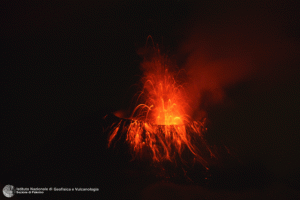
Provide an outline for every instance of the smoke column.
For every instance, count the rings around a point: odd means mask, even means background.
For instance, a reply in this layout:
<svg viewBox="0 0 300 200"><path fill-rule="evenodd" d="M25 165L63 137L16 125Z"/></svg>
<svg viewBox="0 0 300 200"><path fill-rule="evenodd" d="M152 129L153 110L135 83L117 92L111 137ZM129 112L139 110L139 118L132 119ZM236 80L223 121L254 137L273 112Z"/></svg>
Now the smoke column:
<svg viewBox="0 0 300 200"><path fill-rule="evenodd" d="M236 143L241 143L242 148L247 145L240 141L248 141L248 146L254 157L264 160L265 164L278 174L286 175L292 171L297 172L297 166L294 160L296 156L300 155L296 153L296 141L299 136L295 135L295 115L296 95L295 85L299 71L299 33L297 29L299 22L299 15L295 3L287 1L283 2L263 1L246 1L242 3L231 1L220 2L212 1L206 5L202 2L194 6L193 11L180 33L182 41L178 49L177 57L180 61L181 65L187 72L192 81L189 88L190 96L194 105L194 116L203 115L197 111L202 110L206 111L218 105L222 107L233 106L231 113L224 115L224 121L229 117L236 120L241 119L241 123L226 125L237 132L233 137L239 138ZM250 96L248 99L240 95L240 99L246 99L239 102L243 110L236 109L236 100L228 94L228 90L237 87L246 82L248 92L237 91ZM245 110L254 116L245 116ZM259 146L254 150L250 148L254 144ZM292 165L280 164L280 160L284 163L288 162ZM254 126L259 126L256 131L252 131ZM236 113L240 112L241 117ZM245 108L249 105L250 109Z"/></svg>
<svg viewBox="0 0 300 200"><path fill-rule="evenodd" d="M279 82L284 81L293 73L290 64L296 60L299 60L297 56L299 52L297 45L299 41L292 37L289 32L286 32L286 26L291 25L286 23L292 17L290 11L281 11L286 13L278 13L278 10L282 5L278 3L266 2L248 2L240 4L226 1L226 3L211 4L213 12L202 13L201 5L196 6L191 15L191 23L188 24L186 30L183 34L185 36L178 51L179 57L184 60L184 66L192 80L191 92L195 94L206 92L210 92L210 104L221 103L224 99L226 95L224 89L233 86L238 83L254 79L268 79L268 84L273 85ZM196 95L194 102L199 105L201 102L201 95Z"/></svg>

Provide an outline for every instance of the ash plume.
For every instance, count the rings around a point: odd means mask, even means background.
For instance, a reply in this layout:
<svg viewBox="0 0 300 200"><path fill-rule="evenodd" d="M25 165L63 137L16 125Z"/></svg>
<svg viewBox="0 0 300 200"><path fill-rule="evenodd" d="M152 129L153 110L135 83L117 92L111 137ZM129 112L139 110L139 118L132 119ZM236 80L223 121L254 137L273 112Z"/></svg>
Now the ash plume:
<svg viewBox="0 0 300 200"><path fill-rule="evenodd" d="M253 87L270 87L288 80L295 72L294 64L299 61L299 37L294 36L295 32L292 26L297 23L296 14L291 11L293 6L292 3L279 3L255 1L240 3L230 1L225 3L212 1L215 2L205 8L208 10L203 10L200 4L196 5L190 17L192 23L186 25L182 34L184 38L178 50L178 57L184 61L183 66L193 81L189 90L193 97L194 107L200 106L205 107L217 104L222 103L226 97L225 89L234 86L240 82L251 81L255 80ZM283 5L288 9L280 9Z"/></svg>

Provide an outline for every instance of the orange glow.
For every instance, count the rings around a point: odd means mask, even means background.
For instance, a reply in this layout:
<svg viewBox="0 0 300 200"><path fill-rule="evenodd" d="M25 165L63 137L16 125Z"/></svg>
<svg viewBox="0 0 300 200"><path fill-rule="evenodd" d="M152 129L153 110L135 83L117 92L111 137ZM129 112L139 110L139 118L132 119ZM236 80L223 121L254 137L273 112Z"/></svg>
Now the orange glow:
<svg viewBox="0 0 300 200"><path fill-rule="evenodd" d="M205 168L208 165L205 157L214 157L214 155L204 139L204 134L206 130L205 125L205 119L198 121L194 121L189 117L188 113L191 109L188 104L189 100L187 93L186 95L184 84L179 84L177 80L181 71L176 71L176 67L170 61L167 56L162 56L158 48L153 48L150 60L145 59L141 66L144 71L144 75L141 81L143 85L142 90L136 94L136 106L131 113L130 119L121 119L112 125L109 138L109 147L123 136L125 136L126 140L130 147L133 158L140 157L140 158L149 157L154 163L159 162L168 161L176 163L178 158L184 163L188 160L197 161L201 163Z"/></svg>
<svg viewBox="0 0 300 200"><path fill-rule="evenodd" d="M146 61L141 65L146 69L145 76L142 80L144 85L143 89L138 96L138 100L143 102L137 106L132 113L131 118L134 119L152 123L159 125L176 125L183 124L187 121L187 117L188 117L185 113L185 108L188 106L186 102L186 96L184 92L184 88L180 85L178 85L174 78L174 73L170 72L170 67L167 62L167 58L160 55L158 50L151 61Z"/></svg>

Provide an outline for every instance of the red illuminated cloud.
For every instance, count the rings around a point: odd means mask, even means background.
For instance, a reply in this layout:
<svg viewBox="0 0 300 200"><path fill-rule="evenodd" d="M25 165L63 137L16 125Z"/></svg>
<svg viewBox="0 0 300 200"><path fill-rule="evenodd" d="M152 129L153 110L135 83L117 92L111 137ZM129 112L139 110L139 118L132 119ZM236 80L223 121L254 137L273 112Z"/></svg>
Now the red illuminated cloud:
<svg viewBox="0 0 300 200"><path fill-rule="evenodd" d="M288 16L280 16L274 12L275 7L281 5L273 5L254 3L250 5L244 3L236 7L226 6L222 12L219 10L214 13L207 14L211 19L207 20L203 20L203 15L199 12L195 12L192 16L190 21L194 23L185 33L187 39L183 40L182 44L179 51L179 57L185 57L186 62L184 66L193 81L194 86L190 88L194 95L194 102L199 103L200 95L203 91L208 91L211 95L211 103L221 103L225 96L224 89L240 82L254 79L268 79L271 85L276 82L281 81L290 75L290 61L297 59L297 51L294 39L288 37L284 25L287 20Z"/></svg>

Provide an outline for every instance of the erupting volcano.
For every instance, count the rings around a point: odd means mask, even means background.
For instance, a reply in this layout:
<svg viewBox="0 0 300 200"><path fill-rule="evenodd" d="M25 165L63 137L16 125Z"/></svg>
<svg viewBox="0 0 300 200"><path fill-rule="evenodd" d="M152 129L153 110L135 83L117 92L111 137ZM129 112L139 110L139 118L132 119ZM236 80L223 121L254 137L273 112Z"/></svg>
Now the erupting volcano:
<svg viewBox="0 0 300 200"><path fill-rule="evenodd" d="M190 116L192 109L189 103L189 95L186 90L187 81L183 82L179 76L185 72L174 65L166 55L162 55L158 47L149 47L141 66L144 72L141 81L142 86L140 91L135 95L135 107L132 109L130 117L124 118L123 116L114 122L109 128L108 147L114 145L123 138L130 148L133 159L137 158L150 160L154 163L159 163L168 162L176 164L179 162L185 164L198 162L208 170L208 159L216 156L204 138L204 135L207 129L205 124L206 118L195 121Z"/></svg>

